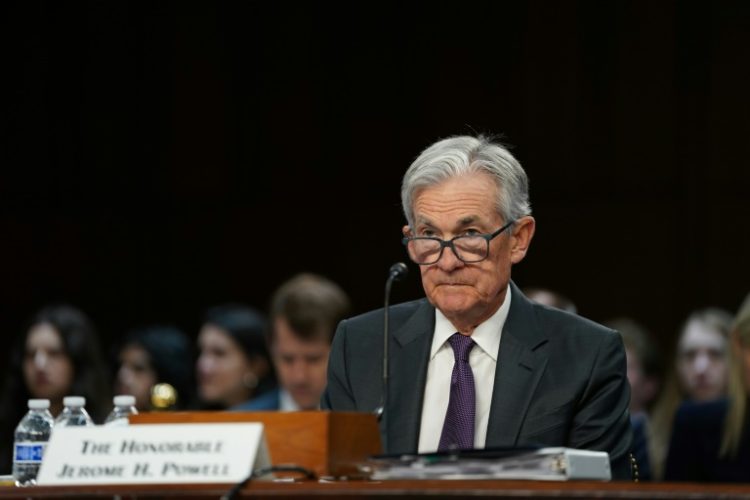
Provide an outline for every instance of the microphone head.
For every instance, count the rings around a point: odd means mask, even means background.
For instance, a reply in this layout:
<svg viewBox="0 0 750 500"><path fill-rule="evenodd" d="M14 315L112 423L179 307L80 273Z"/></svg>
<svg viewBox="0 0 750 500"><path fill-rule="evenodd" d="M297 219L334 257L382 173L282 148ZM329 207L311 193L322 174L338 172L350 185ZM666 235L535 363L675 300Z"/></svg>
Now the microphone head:
<svg viewBox="0 0 750 500"><path fill-rule="evenodd" d="M397 281L404 279L408 274L408 268L405 264L401 262L397 262L390 267L389 274L390 277Z"/></svg>

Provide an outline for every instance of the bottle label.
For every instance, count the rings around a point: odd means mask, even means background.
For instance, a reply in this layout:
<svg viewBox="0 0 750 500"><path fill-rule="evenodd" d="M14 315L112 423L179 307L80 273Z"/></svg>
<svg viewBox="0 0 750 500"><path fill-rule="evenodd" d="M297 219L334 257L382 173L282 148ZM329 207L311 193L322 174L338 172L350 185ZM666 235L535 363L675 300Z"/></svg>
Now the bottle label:
<svg viewBox="0 0 750 500"><path fill-rule="evenodd" d="M47 443L45 442L16 442L14 445L14 454L13 461L17 464L41 464L44 453Z"/></svg>

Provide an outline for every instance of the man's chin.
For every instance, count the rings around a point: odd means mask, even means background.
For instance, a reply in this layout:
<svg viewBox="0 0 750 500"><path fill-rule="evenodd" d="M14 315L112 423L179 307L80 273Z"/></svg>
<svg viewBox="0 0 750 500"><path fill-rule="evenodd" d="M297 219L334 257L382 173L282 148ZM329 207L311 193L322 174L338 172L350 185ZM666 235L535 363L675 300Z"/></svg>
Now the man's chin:
<svg viewBox="0 0 750 500"><path fill-rule="evenodd" d="M298 405L299 407L299 411L314 411L319 410L319 402L315 404Z"/></svg>
<svg viewBox="0 0 750 500"><path fill-rule="evenodd" d="M436 301L434 304L436 308L440 310L445 316L449 317L456 316L460 316L466 314L472 308L464 302L446 301Z"/></svg>
<svg viewBox="0 0 750 500"><path fill-rule="evenodd" d="M448 290L444 288L430 298L430 302L437 308L445 314L460 314L470 310L476 306L476 301L468 297L466 293L460 293L459 286L452 290Z"/></svg>
<svg viewBox="0 0 750 500"><path fill-rule="evenodd" d="M294 401L301 410L313 410L318 408L319 404L320 398L315 399L308 394L298 396L294 394L291 394Z"/></svg>

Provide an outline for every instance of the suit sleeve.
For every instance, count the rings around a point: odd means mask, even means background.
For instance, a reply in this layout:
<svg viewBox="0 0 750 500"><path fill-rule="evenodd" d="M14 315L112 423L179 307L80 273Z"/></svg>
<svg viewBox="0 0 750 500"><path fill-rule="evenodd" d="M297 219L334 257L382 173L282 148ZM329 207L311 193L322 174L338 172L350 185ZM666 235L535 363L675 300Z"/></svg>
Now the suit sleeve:
<svg viewBox="0 0 750 500"><path fill-rule="evenodd" d="M613 479L627 480L631 478L629 455L631 449L632 433L628 409L630 398L630 389L626 374L626 362L624 349L620 335L613 332L604 335L591 370L590 380L574 418L570 436L570 446L576 448L605 451L609 453Z"/></svg>
<svg viewBox="0 0 750 500"><path fill-rule="evenodd" d="M329 357L327 375L327 385L322 397L321 404L322 409L341 411L355 411L356 407L349 381L347 371L346 342L347 321L343 320L339 325L334 336Z"/></svg>

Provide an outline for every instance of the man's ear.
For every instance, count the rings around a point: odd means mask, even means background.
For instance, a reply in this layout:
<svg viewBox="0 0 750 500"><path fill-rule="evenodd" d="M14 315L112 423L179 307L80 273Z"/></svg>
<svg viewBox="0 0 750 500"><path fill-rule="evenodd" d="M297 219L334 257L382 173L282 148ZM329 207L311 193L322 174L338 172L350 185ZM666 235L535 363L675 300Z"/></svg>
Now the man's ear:
<svg viewBox="0 0 750 500"><path fill-rule="evenodd" d="M402 233L405 237L410 236L410 232L411 232L410 228L408 225L404 225L402 229Z"/></svg>
<svg viewBox="0 0 750 500"><path fill-rule="evenodd" d="M528 250L535 231L535 219L531 216L524 216L516 221L512 229L511 246L511 262L515 264L523 260Z"/></svg>

